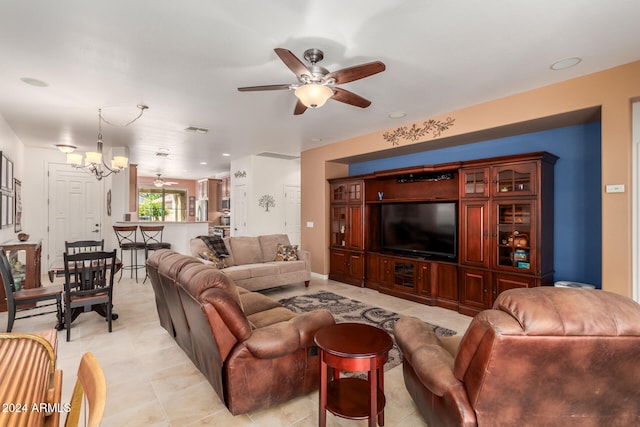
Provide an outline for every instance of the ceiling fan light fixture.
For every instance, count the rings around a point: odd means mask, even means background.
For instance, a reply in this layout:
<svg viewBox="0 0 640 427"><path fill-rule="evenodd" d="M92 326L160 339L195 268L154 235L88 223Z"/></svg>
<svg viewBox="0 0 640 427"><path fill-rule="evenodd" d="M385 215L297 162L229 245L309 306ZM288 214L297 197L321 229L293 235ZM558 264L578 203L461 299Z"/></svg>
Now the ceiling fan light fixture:
<svg viewBox="0 0 640 427"><path fill-rule="evenodd" d="M329 98L331 98L334 94L332 89L327 86L314 83L310 83L296 88L295 93L296 97L308 108L317 108L323 106Z"/></svg>

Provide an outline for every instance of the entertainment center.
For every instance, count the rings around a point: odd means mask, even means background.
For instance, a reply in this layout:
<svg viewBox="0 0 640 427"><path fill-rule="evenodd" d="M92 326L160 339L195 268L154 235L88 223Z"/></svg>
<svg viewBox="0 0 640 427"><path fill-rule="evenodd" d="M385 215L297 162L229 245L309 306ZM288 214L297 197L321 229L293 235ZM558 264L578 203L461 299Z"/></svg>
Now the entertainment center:
<svg viewBox="0 0 640 427"><path fill-rule="evenodd" d="M475 160L381 171L370 174L330 180L330 279L374 289L380 292L431 305L435 305L472 315L490 307L500 293L510 288L549 285L553 283L553 217L554 165L558 157L545 151Z"/></svg>

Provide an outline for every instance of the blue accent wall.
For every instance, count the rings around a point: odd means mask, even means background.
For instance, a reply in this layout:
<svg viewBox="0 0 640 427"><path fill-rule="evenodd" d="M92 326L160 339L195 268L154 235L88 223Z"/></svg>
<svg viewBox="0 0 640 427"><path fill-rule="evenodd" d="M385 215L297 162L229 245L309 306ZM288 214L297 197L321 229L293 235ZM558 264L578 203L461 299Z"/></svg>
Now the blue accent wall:
<svg viewBox="0 0 640 427"><path fill-rule="evenodd" d="M554 214L554 281L565 280L588 283L601 288L602 272L602 214L601 151L601 122L584 124L458 146L383 159L352 164L349 168L349 175L358 175L395 168L469 160L540 151L547 151L559 157L555 167Z"/></svg>

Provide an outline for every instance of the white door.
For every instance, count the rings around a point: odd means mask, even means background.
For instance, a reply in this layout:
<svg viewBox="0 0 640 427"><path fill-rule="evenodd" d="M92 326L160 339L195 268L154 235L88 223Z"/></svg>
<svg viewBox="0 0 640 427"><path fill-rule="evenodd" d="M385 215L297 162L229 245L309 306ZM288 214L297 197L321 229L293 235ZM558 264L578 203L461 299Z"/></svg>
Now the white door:
<svg viewBox="0 0 640 427"><path fill-rule="evenodd" d="M246 184L242 184L240 185L236 185L234 190L234 206L232 212L232 216L234 223L232 236L242 236L247 235L247 199Z"/></svg>
<svg viewBox="0 0 640 427"><path fill-rule="evenodd" d="M64 242L78 240L102 240L101 223L101 217L104 188L102 181L97 181L95 177L82 170L77 170L66 164L49 164L48 185L49 203L48 226L49 241L48 248L48 259L49 265L62 265L62 255L64 251Z"/></svg>
<svg viewBox="0 0 640 427"><path fill-rule="evenodd" d="M300 197L300 187L298 186L285 185L284 191L285 203L285 231L289 238L291 245L300 245L301 236L300 221L301 202Z"/></svg>

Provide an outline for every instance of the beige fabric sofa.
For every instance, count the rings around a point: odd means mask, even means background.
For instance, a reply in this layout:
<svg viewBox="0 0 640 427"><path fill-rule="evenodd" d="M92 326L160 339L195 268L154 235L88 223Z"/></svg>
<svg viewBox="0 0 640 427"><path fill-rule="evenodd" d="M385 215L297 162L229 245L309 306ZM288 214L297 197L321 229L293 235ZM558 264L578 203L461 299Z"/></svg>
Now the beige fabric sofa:
<svg viewBox="0 0 640 427"><path fill-rule="evenodd" d="M309 251L297 250L298 261L275 261L279 243L290 247L290 242L287 234L273 234L274 235L228 237L223 239L230 256L224 260L227 267L219 270L229 277L239 286L251 291L256 291L291 284L304 282L308 287L311 275L311 255ZM191 255L198 258L205 263L210 262L201 258L201 254L209 249L201 238L193 238L190 242Z"/></svg>

